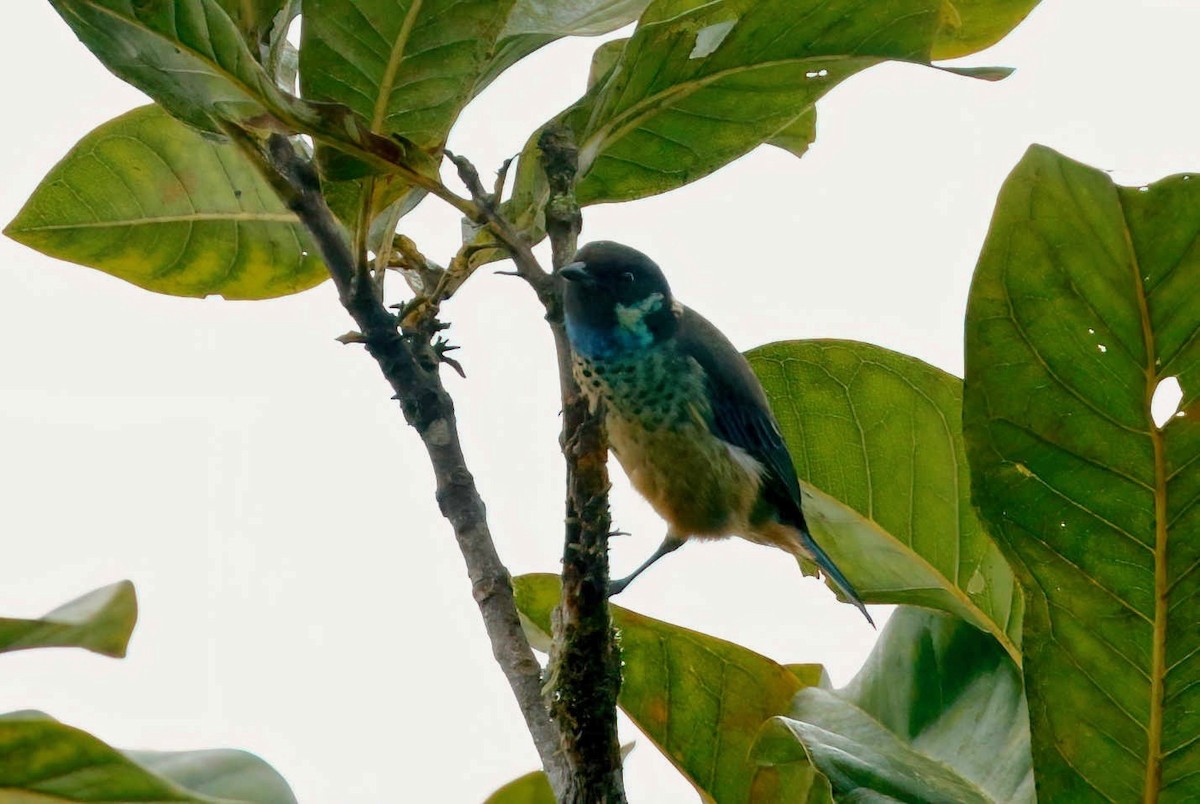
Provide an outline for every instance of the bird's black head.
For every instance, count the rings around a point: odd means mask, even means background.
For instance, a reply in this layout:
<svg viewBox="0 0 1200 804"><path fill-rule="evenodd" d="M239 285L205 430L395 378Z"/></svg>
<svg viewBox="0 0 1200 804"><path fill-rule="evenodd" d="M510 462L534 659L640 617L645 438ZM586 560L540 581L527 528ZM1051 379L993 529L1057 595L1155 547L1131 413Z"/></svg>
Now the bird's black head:
<svg viewBox="0 0 1200 804"><path fill-rule="evenodd" d="M560 275L567 281L564 293L565 314L568 334L576 351L586 357L602 357L649 347L673 335L677 325L670 288L661 270L650 258L635 249L609 241L597 241L586 245L577 252L572 262L561 270Z"/></svg>

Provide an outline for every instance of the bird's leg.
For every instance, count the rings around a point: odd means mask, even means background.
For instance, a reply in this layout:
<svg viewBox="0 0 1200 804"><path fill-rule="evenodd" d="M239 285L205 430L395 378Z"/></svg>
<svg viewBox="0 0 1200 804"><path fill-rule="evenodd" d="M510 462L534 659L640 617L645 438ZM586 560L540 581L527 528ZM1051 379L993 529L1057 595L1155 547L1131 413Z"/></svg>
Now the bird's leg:
<svg viewBox="0 0 1200 804"><path fill-rule="evenodd" d="M640 574L661 558L682 546L686 539L669 530L663 541L651 556L630 574L624 578L610 582L608 592L609 597L620 593Z"/></svg>

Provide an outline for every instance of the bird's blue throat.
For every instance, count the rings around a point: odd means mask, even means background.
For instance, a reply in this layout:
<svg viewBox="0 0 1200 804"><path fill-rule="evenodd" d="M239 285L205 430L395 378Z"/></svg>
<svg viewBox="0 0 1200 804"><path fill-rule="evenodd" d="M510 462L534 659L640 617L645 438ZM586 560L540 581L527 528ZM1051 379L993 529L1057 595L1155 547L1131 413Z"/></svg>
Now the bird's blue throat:
<svg viewBox="0 0 1200 804"><path fill-rule="evenodd" d="M611 358L648 348L654 344L655 337L646 320L648 316L663 308L664 298L661 293L653 293L646 298L630 305L615 304L615 324L597 326L568 315L565 322L568 336L575 351L582 357L592 360Z"/></svg>

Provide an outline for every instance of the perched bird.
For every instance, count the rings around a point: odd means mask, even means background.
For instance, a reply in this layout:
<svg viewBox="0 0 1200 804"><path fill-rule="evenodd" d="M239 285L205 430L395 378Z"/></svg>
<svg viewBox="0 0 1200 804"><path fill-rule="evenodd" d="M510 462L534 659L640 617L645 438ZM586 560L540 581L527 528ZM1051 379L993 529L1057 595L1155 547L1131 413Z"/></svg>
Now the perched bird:
<svg viewBox="0 0 1200 804"><path fill-rule="evenodd" d="M574 353L573 372L593 406L603 401L611 448L634 486L668 523L667 535L657 550L629 576L613 583L609 594L621 592L637 575L690 538L718 538L733 535L788 551L805 566L816 565L873 624L854 588L810 535L801 506L801 493L794 466L764 392L748 362L716 327L693 311L677 303L660 268L644 254L615 242L599 241L585 245L560 272L565 281L565 325Z"/></svg>

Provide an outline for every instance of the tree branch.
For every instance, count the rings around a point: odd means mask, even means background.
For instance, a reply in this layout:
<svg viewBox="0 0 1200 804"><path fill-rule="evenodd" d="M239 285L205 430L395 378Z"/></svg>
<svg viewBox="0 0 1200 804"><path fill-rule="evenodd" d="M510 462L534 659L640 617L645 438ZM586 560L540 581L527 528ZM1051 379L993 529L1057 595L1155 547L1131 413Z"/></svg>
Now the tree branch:
<svg viewBox="0 0 1200 804"><path fill-rule="evenodd" d="M602 409L592 411L573 376L571 351L562 317L561 301L554 307L547 306L547 318L553 331L558 359L563 415L563 448L567 463L566 527L562 577L562 596L554 617L554 645L549 672L556 685L551 711L563 734L575 737L563 747L572 761L574 800L580 802L625 802L616 710L621 681L621 662L607 603L609 579L608 545L611 523L608 503L607 438ZM556 275L574 256L583 219L573 193L579 154L569 129L547 128L539 139L542 166L551 189L545 215L556 274L553 278L556 300L561 300L561 278Z"/></svg>
<svg viewBox="0 0 1200 804"><path fill-rule="evenodd" d="M229 127L228 133L257 166L287 206L296 214L317 242L344 307L357 323L368 352L376 360L400 402L406 421L418 432L431 460L436 480L438 506L451 524L468 569L474 598L480 610L497 661L510 684L552 786L560 798L569 787L569 761L559 752L563 740L543 701L541 669L521 628L509 576L496 551L480 496L461 449L453 404L441 381L438 369L439 357L431 341L432 331L403 334L397 330L398 321L385 307L375 283L360 270L345 233L325 202L314 167L299 155L286 137L272 134L264 151L256 140L240 129Z"/></svg>

